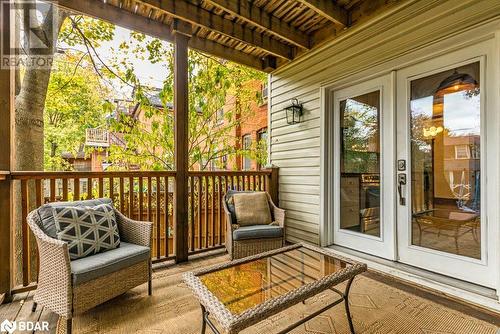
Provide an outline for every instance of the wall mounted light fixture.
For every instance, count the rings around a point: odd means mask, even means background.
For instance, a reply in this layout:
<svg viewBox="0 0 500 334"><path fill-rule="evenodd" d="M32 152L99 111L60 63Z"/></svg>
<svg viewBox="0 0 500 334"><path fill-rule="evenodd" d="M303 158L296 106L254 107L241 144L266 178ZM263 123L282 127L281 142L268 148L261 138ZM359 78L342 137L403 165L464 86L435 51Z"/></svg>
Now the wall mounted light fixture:
<svg viewBox="0 0 500 334"><path fill-rule="evenodd" d="M296 124L301 122L302 120L303 110L303 106L299 103L297 98L293 98L291 102L292 104L289 106L285 107L287 123L290 124Z"/></svg>

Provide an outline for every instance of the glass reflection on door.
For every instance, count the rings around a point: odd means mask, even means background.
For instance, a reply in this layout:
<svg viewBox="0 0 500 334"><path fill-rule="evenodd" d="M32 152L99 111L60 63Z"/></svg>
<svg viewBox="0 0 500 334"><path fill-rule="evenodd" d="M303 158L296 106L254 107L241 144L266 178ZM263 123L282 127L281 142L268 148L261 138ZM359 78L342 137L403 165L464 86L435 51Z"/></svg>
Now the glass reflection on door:
<svg viewBox="0 0 500 334"><path fill-rule="evenodd" d="M380 124L380 90L365 94L340 101L340 216L340 228L379 237L380 233Z"/></svg>
<svg viewBox="0 0 500 334"><path fill-rule="evenodd" d="M410 116L411 148L411 176L412 244L436 250L481 259L480 199L480 180L481 176L480 157L480 111L479 62L477 62L412 81L411 86Z"/></svg>

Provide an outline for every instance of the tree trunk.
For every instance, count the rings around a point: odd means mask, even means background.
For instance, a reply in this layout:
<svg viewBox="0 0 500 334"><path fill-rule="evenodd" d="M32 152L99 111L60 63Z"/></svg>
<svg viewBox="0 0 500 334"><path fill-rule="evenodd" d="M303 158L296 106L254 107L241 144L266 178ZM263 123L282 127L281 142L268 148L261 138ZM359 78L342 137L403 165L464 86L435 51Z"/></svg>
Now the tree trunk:
<svg viewBox="0 0 500 334"><path fill-rule="evenodd" d="M51 72L51 65L43 68L31 67L26 68L19 91L15 99L14 135L13 160L13 170L18 171L25 171L29 170L42 171L44 166L44 120L43 116L47 91ZM16 183L14 193L13 214L15 235L14 240L14 262L15 275L13 275L14 285L22 283L22 223L25 218L22 214L20 185ZM63 22L69 14L53 5L53 15L47 15L41 28L49 40L49 45L56 45L52 37L58 34ZM36 267L36 245L31 237L30 246L31 280L35 280L37 272ZM52 47L48 47L44 53L36 57L45 58L47 64L52 64L53 57L56 50ZM30 196L28 200L30 210L34 209L35 197L34 184L30 183L29 188ZM57 34L54 34L53 29L57 29Z"/></svg>

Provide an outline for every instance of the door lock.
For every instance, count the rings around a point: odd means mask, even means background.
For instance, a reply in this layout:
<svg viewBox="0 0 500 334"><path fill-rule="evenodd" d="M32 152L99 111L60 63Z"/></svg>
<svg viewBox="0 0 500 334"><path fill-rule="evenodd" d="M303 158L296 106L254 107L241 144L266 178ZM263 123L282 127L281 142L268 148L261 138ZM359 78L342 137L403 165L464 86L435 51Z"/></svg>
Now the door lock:
<svg viewBox="0 0 500 334"><path fill-rule="evenodd" d="M404 196L403 195L403 191L402 187L407 184L407 180L406 175L405 173L399 173L398 176L398 186L399 204L405 206L406 204L406 200Z"/></svg>

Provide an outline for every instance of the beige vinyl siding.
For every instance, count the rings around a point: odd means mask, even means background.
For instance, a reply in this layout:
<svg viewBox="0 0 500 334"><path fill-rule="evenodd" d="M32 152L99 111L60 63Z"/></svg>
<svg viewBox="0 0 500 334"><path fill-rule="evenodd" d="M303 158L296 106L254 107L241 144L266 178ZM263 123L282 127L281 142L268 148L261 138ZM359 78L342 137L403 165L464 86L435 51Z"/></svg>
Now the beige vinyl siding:
<svg viewBox="0 0 500 334"><path fill-rule="evenodd" d="M402 67L413 60L411 52L417 53L423 47L453 36L481 23L498 18L500 14L500 1L486 0L412 0L403 1L387 10L384 14L353 28L338 36L334 41L274 72L270 76L269 118L270 126L270 163L280 168L280 206L287 210L286 231L287 239L292 242L303 241L319 244L320 218L323 207L320 196L321 186L321 161L322 147L321 128L323 124L321 98L321 87L343 81L355 74L368 69L387 73ZM284 108L289 105L292 98L297 98L304 106L304 120L301 124L287 125ZM460 40L455 40L450 47L460 44ZM430 56L428 52L419 56L423 57Z"/></svg>

